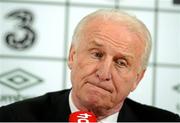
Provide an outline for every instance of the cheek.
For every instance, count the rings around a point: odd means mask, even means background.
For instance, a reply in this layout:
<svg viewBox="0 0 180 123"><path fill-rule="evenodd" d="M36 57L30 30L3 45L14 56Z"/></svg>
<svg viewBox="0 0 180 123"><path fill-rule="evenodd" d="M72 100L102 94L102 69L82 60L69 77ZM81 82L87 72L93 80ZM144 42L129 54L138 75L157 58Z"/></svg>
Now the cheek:
<svg viewBox="0 0 180 123"><path fill-rule="evenodd" d="M116 77L113 81L114 81L114 85L116 90L115 89L116 96L114 97L116 100L119 99L118 101L122 101L128 96L131 91L131 89L133 86L133 77L132 79L131 75L126 75L122 76L122 75L117 77L117 74Z"/></svg>
<svg viewBox="0 0 180 123"><path fill-rule="evenodd" d="M92 61L93 60L86 58L88 57L83 57L81 58L80 56L75 66L75 68L76 72L73 74L80 74L80 76L84 77L89 75L93 73L96 69L97 64L96 66L97 63Z"/></svg>
<svg viewBox="0 0 180 123"><path fill-rule="evenodd" d="M87 77L94 73L94 72L96 68L96 66L93 62L93 64L90 62L86 60L82 59L79 58L78 60L73 66L71 70L71 77L72 85L75 86L80 86L76 88L80 88L86 80Z"/></svg>

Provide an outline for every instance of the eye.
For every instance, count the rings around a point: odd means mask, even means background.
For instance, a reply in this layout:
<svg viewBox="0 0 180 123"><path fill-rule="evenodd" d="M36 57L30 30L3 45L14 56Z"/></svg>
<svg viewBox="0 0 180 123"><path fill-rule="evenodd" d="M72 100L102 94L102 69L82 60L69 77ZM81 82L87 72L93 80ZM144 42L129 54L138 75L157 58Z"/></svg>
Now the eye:
<svg viewBox="0 0 180 123"><path fill-rule="evenodd" d="M117 58L116 63L118 66L119 67L127 67L127 63L126 60L122 59L118 59Z"/></svg>
<svg viewBox="0 0 180 123"><path fill-rule="evenodd" d="M93 51L91 54L93 58L95 58L99 59L103 57L103 53L99 51Z"/></svg>

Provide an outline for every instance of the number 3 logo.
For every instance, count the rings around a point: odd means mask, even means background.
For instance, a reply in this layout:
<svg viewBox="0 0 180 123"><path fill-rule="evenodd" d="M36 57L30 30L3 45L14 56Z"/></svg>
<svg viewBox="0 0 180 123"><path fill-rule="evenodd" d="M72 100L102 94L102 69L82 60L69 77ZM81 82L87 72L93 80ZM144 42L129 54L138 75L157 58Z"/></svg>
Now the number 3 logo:
<svg viewBox="0 0 180 123"><path fill-rule="evenodd" d="M34 31L31 26L33 22L33 14L30 12L26 10L18 10L11 12L7 14L7 18L10 19L14 19L18 20L19 24L18 22L16 26L18 28L13 28L16 30L7 33L5 37L5 40L8 46L14 49L21 50L22 50L32 47L33 43L34 44L36 36ZM17 32L21 32L21 36L19 39L18 36L19 33Z"/></svg>

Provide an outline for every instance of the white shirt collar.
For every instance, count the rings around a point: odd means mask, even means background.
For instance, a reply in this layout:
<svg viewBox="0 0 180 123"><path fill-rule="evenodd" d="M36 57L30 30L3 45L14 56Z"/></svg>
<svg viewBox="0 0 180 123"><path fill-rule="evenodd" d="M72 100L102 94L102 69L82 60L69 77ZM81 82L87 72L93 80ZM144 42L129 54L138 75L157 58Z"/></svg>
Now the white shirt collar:
<svg viewBox="0 0 180 123"><path fill-rule="evenodd" d="M117 120L119 112L118 112L116 113L115 113L107 117L106 117L100 121L97 122L99 123L113 123L117 122ZM72 100L72 91L70 91L69 98L69 104L71 112L72 113L80 110L75 106L75 105Z"/></svg>
<svg viewBox="0 0 180 123"><path fill-rule="evenodd" d="M75 105L72 100L72 91L70 91L69 98L69 104L71 112L72 113L78 111L79 111Z"/></svg>

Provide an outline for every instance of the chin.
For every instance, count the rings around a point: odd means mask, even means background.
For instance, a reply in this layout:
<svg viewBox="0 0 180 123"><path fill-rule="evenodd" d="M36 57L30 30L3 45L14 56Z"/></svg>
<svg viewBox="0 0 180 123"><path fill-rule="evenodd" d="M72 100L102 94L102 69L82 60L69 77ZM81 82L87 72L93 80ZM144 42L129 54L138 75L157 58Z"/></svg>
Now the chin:
<svg viewBox="0 0 180 123"><path fill-rule="evenodd" d="M104 107L105 105L105 108L110 100L110 96L109 98L110 95L107 94L103 91L101 89L87 86L84 87L86 88L84 88L80 91L79 92L79 96L80 100L84 103L84 105L88 106L99 107Z"/></svg>
<svg viewBox="0 0 180 123"><path fill-rule="evenodd" d="M107 102L110 102L108 100L106 101L107 100L103 98L97 94L87 93L89 94L84 95L83 100L84 104L88 107L92 108L92 109L96 108L100 109L98 108L104 108L106 109L112 106L108 105L111 104Z"/></svg>
<svg viewBox="0 0 180 123"><path fill-rule="evenodd" d="M100 101L99 97L95 94L84 92L80 94L79 97L82 102L86 105L92 105L93 103L93 105L98 103Z"/></svg>
<svg viewBox="0 0 180 123"><path fill-rule="evenodd" d="M97 100L101 100L98 98L100 98L97 94L93 93L87 93L84 95L84 99L88 102L90 102L95 103L99 101Z"/></svg>

